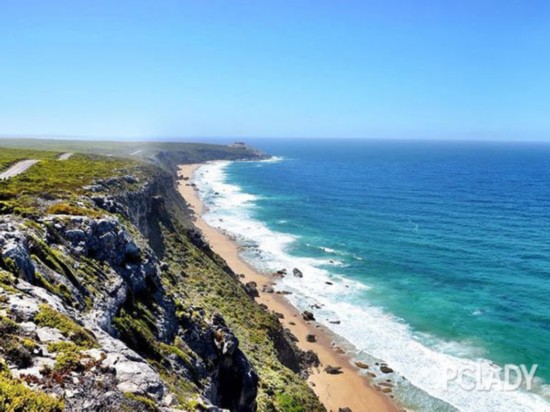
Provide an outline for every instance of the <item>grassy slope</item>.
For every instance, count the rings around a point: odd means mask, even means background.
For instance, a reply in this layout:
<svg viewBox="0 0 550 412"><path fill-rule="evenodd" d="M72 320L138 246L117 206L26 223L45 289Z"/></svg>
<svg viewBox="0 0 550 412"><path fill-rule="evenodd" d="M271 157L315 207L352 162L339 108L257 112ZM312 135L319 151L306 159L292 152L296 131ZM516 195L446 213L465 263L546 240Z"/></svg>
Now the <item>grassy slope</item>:
<svg viewBox="0 0 550 412"><path fill-rule="evenodd" d="M249 156L250 152L243 148L212 144L180 142L123 142L101 141L32 139L12 139L0 138L0 147L10 148L27 149L37 149L58 152L75 152L146 160L169 168L182 163L194 163L220 159L234 160Z"/></svg>
<svg viewBox="0 0 550 412"><path fill-rule="evenodd" d="M0 147L0 170L6 169L13 164L21 160L30 159L53 159L59 155L59 152L51 151L44 151L29 149L12 148Z"/></svg>
<svg viewBox="0 0 550 412"><path fill-rule="evenodd" d="M32 153L22 150L19 155L31 154L42 160L24 173L7 180L0 181L0 211L7 212L16 212L20 214L44 213L56 201L63 200L69 202L73 201L83 193L83 186L90 185L97 179L134 174L139 178L144 176L152 170L152 166L147 166L132 160L77 154L65 161L59 161L49 152L36 152Z"/></svg>

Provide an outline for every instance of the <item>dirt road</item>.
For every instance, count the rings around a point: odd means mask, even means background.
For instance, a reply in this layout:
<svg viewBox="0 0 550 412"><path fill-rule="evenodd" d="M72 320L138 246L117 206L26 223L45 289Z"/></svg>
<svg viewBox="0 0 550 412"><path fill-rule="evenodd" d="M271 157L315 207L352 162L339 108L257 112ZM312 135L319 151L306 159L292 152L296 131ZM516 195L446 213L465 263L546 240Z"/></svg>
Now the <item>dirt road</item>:
<svg viewBox="0 0 550 412"><path fill-rule="evenodd" d="M24 172L39 161L31 159L29 160L25 160L18 162L5 171L0 174L0 180L8 179Z"/></svg>
<svg viewBox="0 0 550 412"><path fill-rule="evenodd" d="M65 153L61 154L58 158L58 160L63 161L67 160L75 153L72 153L68 152L70 153Z"/></svg>

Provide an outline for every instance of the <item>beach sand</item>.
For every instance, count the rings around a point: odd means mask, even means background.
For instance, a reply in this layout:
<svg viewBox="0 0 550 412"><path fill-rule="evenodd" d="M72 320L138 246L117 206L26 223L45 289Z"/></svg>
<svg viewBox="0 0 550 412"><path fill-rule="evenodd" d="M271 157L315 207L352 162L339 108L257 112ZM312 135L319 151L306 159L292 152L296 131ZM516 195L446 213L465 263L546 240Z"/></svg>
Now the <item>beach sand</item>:
<svg viewBox="0 0 550 412"><path fill-rule="evenodd" d="M333 347L334 335L324 327L314 322L306 322L302 317L300 312L281 295L265 293L261 292L263 286L271 283L274 279L257 271L240 258L238 245L227 236L207 224L202 218L203 207L194 187L190 185L192 179L186 180L181 179L179 183L179 191L195 213L195 224L201 231L213 250L225 260L235 273L244 275L243 282L253 281L257 283L260 296L255 300L264 304L272 311L283 314L284 318L280 320L284 327L288 327L299 340L297 346L303 350L313 350L319 357L321 366L312 370L307 381L328 411L338 412L339 408L349 407L353 412L371 411L382 412L399 410L392 399L370 385L368 378L360 375L358 368L350 363L350 358ZM191 178L194 172L201 164L181 165L179 171L180 176ZM323 369L328 365L341 367L342 373L337 375L328 374ZM307 342L305 337L309 334L314 334L317 342Z"/></svg>

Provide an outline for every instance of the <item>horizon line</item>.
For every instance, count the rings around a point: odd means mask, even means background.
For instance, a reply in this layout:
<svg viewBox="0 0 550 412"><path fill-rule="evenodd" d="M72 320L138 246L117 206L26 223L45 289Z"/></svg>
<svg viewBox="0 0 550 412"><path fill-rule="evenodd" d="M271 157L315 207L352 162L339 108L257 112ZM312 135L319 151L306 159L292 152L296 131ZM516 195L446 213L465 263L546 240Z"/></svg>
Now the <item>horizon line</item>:
<svg viewBox="0 0 550 412"><path fill-rule="evenodd" d="M432 137L393 137L389 136L381 137L355 137L307 136L195 136L161 136L157 137L149 136L130 136L126 137L116 136L98 136L51 134L36 135L0 134L0 140L14 139L31 140L57 140L61 141L68 140L86 141L109 142L144 143L200 143L200 140L225 140L246 141L247 139L258 140L268 139L275 140L279 139L284 140L296 139L305 140L353 140L392 141L419 141L442 142L499 142L522 143L550 143L550 137L532 138L523 139L521 138L511 138L489 137L477 138L473 137L469 138L463 137L436 138Z"/></svg>

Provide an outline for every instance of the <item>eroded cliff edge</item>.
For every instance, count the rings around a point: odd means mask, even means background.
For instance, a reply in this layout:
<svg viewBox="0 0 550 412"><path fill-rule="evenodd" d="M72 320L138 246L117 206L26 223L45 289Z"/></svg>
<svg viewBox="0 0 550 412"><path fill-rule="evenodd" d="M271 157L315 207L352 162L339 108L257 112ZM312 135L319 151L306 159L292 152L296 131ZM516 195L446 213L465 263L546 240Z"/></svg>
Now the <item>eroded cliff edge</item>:
<svg viewBox="0 0 550 412"><path fill-rule="evenodd" d="M25 176L0 184L0 355L3 359L1 368L0 406L19 404L21 410L129 410L214 410L220 408L238 411L270 410L322 410L322 406L300 375L307 373L307 357L295 347L275 316L265 311L251 299L227 265L209 249L193 226L183 200L175 189L175 174L152 165L93 156L78 155L65 162L43 161Z"/></svg>

